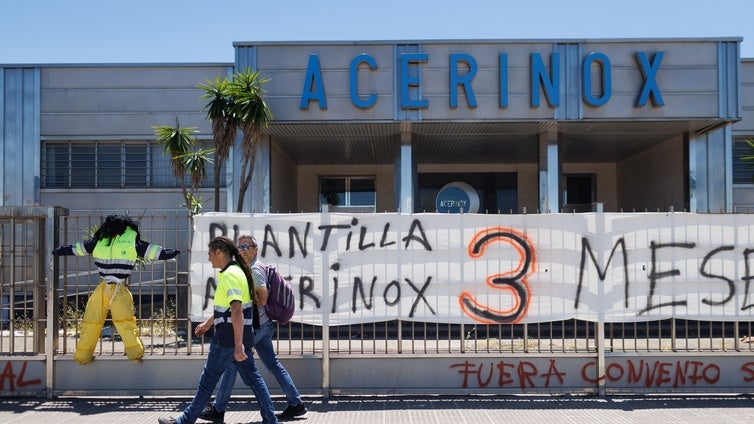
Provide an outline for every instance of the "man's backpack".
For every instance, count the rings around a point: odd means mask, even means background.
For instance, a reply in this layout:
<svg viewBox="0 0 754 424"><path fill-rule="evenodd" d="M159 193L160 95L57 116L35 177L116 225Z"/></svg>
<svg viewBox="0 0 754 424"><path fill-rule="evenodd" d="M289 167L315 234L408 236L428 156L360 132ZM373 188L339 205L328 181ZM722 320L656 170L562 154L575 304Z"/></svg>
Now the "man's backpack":
<svg viewBox="0 0 754 424"><path fill-rule="evenodd" d="M268 296L265 310L269 318L276 321L280 324L287 324L295 312L295 293L290 283L283 278L273 265L268 265L261 266L254 264L266 272L268 289Z"/></svg>

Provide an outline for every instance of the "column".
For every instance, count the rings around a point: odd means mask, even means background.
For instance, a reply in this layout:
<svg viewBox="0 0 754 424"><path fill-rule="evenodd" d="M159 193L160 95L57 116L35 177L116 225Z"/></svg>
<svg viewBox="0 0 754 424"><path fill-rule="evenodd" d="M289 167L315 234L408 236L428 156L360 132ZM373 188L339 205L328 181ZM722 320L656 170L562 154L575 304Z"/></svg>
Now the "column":
<svg viewBox="0 0 754 424"><path fill-rule="evenodd" d="M560 196L561 162L559 152L559 142L556 130L544 132L539 134L539 159L538 163L539 179L539 205L540 213L559 213L560 209Z"/></svg>
<svg viewBox="0 0 754 424"><path fill-rule="evenodd" d="M399 147L397 152L396 165L396 182L395 186L396 206L397 211L403 213L413 213L414 209L414 182L415 170L412 152L412 143L411 122L403 122L401 125L401 131Z"/></svg>

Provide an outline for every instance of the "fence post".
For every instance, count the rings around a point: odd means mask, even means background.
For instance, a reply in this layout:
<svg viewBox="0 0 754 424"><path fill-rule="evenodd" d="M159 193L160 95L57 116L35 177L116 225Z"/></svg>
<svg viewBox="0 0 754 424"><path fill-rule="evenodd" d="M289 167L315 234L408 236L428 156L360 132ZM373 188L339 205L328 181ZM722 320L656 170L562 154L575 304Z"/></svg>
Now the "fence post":
<svg viewBox="0 0 754 424"><path fill-rule="evenodd" d="M326 300L323 303L324 309L322 319L322 343L323 347L322 356L322 379L323 401L326 402L329 400L330 392L330 380L329 376L330 364L330 350L329 317L332 306L329 291L329 274L328 255L323 253L322 258L322 265L323 297ZM323 205L321 221L323 225L329 225L330 221L329 210L327 206Z"/></svg>
<svg viewBox="0 0 754 424"><path fill-rule="evenodd" d="M50 332L45 330L49 325L43 317L48 317L46 305L46 278L45 273L48 254L45 248L46 210L34 211L31 214L31 228L33 235L31 252L33 264L32 276L33 304L33 316L35 317L32 327L34 344L33 349L34 354L38 354L46 352L46 334ZM55 331L57 326L49 329Z"/></svg>
<svg viewBox="0 0 754 424"><path fill-rule="evenodd" d="M47 318L46 325L47 329L45 337L46 395L48 399L53 398L55 385L54 378L54 357L56 353L59 327L58 310L58 289L60 285L59 278L59 261L51 253L53 249L59 245L59 229L60 217L68 214L68 210L61 207L47 208L47 213L44 225L44 237L42 249L40 256L40 267L48 273L45 277L46 287L46 312Z"/></svg>
<svg viewBox="0 0 754 424"><path fill-rule="evenodd" d="M601 378L606 375L605 322L604 310L605 284L599 284L599 300L598 304L599 309L595 339L597 346L597 364L596 369L597 373L598 395L602 397L606 395L606 378ZM600 263L604 263L604 259L603 255L605 243L605 230L605 217L600 202L592 206L595 210L595 217L598 230L598 234L603 234L598 255Z"/></svg>
<svg viewBox="0 0 754 424"><path fill-rule="evenodd" d="M597 329L595 337L595 340L597 344L597 367L598 395L602 397L606 395L606 389L605 378L600 378L605 375L606 364L605 351L605 323L602 313L600 317L597 323Z"/></svg>

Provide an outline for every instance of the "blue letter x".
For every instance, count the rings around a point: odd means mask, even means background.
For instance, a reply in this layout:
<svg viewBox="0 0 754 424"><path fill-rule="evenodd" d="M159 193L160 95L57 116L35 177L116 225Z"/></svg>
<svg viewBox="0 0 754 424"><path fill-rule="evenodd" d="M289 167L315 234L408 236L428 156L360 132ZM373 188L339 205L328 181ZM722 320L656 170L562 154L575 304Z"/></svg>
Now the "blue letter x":
<svg viewBox="0 0 754 424"><path fill-rule="evenodd" d="M654 106L665 106L658 86L656 80L657 73L663 56L663 52L657 52L654 56L651 65L649 62L645 53L641 52L636 54L636 58L640 66L641 72L644 78L644 84L642 90L636 103L637 108L646 104L647 98L651 96L652 100Z"/></svg>

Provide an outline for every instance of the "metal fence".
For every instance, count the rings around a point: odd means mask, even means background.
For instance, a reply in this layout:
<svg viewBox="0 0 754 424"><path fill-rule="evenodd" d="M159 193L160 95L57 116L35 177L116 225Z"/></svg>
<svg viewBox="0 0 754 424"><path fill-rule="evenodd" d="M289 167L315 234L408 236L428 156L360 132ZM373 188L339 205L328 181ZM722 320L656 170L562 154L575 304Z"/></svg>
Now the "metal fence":
<svg viewBox="0 0 754 424"><path fill-rule="evenodd" d="M598 337L596 323L573 320L534 324L498 325L472 325L405 322L397 321L330 327L325 339L322 327L291 323L277 328L277 347L281 355L320 354L324 348L323 340L329 339L328 351L339 354L524 353L575 353L596 351ZM2 267L3 283L0 287L0 354L35 354L43 352L44 342L37 337L45 327L45 263L58 268L54 296L57 300L58 326L55 353L68 356L74 351L86 301L100 280L90 257L62 257L54 264L49 245L44 250L47 210L10 209L0 220L2 235ZM146 350L145 355L162 355L205 351L207 339L191 337L192 324L187 317L189 288L187 278L188 254L173 260L140 264L131 277L129 285L134 296L136 316ZM640 352L683 351L687 352L750 351L754 350L747 336L754 334L751 322L736 323L671 320L636 323L607 324L602 337L608 349L614 352ZM189 219L182 213L154 212L137 217L142 238L165 247L177 248L189 253ZM54 238L61 244L71 244L90 237L104 219L104 215L73 214L59 217L59 226ZM123 349L112 323L108 320L102 333L97 355L122 355Z"/></svg>
<svg viewBox="0 0 754 424"><path fill-rule="evenodd" d="M754 336L752 322L723 322L670 320L615 324L570 320L533 324L499 325L476 325L421 323L396 320L385 322L326 327L292 323L278 327L275 344L280 358L317 357L423 357L457 355L486 357L493 355L521 357L558 355L596 357L607 354L660 355L671 353L713 354L717 355L734 354L740 356L754 350L750 336ZM70 244L89 237L105 216L69 213L57 208L3 208L0 212L0 249L3 281L0 290L0 356L14 357L33 356L59 360L70 359L75 349L85 305L89 295L100 281L90 257L52 257L51 250L55 245ZM190 298L188 272L189 254L184 254L173 260L140 264L130 278L129 285L134 297L136 317L145 347L145 358L174 358L183 355L204 355L209 348L209 338L193 336L193 326L188 317ZM138 216L142 239L190 254L190 220L181 213L155 212ZM109 319L101 335L95 356L99 358L123 358L123 344Z"/></svg>

